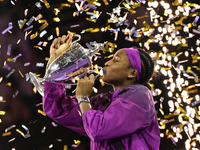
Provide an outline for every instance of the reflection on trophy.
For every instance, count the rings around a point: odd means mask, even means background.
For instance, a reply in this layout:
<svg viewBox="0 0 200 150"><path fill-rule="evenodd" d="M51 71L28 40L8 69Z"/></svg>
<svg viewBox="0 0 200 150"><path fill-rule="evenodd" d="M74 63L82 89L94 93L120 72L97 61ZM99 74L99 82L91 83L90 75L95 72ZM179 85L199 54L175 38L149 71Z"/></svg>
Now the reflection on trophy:
<svg viewBox="0 0 200 150"><path fill-rule="evenodd" d="M44 96L44 90L43 85L45 81L48 81L59 84L63 84L67 86L73 85L77 85L75 83L71 82L72 79L76 77L82 77L92 72L92 62L91 60L93 55L96 53L101 49L102 49L105 43L101 43L97 44L93 47L90 49L86 49L82 47L79 43L76 43L81 39L80 35L74 35L79 39L71 43L70 47L67 49L54 60L49 64L51 57L50 58L48 62L46 67L46 71L44 77L42 78L37 77L34 73L30 72L29 71L30 80L36 88L39 93L43 96ZM84 70L87 70L82 73L74 76L73 77L73 73L81 69Z"/></svg>

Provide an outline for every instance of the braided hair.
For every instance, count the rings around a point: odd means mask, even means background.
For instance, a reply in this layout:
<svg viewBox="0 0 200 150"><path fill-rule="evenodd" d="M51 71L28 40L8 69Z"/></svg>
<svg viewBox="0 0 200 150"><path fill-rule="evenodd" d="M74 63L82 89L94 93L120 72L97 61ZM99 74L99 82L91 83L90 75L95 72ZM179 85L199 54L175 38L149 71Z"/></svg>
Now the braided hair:
<svg viewBox="0 0 200 150"><path fill-rule="evenodd" d="M143 84L144 85L150 89L151 89L151 87L148 83L153 74L154 70L154 63L152 59L148 53L143 50L139 48L137 48L139 52L141 61L141 75L139 83Z"/></svg>

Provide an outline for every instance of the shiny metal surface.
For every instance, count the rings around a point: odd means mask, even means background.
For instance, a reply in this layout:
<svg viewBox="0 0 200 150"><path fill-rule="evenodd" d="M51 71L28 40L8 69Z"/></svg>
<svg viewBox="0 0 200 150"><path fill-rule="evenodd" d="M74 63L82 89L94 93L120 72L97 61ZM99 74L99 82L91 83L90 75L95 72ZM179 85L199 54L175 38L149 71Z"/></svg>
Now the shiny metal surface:
<svg viewBox="0 0 200 150"><path fill-rule="evenodd" d="M80 77L85 76L83 75L89 73L86 71L83 73L75 76L71 76L71 72L72 73L81 69L85 68L92 68L92 63L91 59L93 55L99 51L103 47L105 43L100 43L90 49L86 49L83 47L78 43L76 43L80 40L80 35L77 35L79 39L73 42L72 42L71 46L58 57L52 62L49 65L47 64L45 76L42 78L37 77L34 73L30 72L29 73L30 79L33 84L41 95L44 96L44 90L43 85L45 81L49 81L51 82L60 84L60 82L66 82L63 84L68 85L76 85L70 81L72 79L77 76ZM90 70L91 73L91 69Z"/></svg>

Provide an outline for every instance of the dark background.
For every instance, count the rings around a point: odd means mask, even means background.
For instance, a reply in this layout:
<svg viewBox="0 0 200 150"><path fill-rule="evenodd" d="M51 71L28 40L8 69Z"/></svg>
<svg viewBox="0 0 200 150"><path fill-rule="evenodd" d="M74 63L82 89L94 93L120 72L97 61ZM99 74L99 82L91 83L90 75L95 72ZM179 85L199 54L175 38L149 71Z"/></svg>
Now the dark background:
<svg viewBox="0 0 200 150"><path fill-rule="evenodd" d="M12 33L0 34L0 41L1 46L0 51L0 77L4 77L0 85L0 96L2 96L6 102L0 102L0 111L5 111L7 115L0 115L2 122L0 125L0 150L10 150L14 148L17 150L46 150L48 149L63 150L64 145L68 145L68 150L89 150L89 138L85 137L58 124L55 126L52 125L53 120L38 113L38 109L42 111L42 98L39 93L34 93L32 84L26 80L25 74L31 71L32 72L39 74L43 77L47 61L44 59L49 56L49 50L52 40L48 41L47 39L51 34L55 38L57 37L55 29L58 26L60 30L60 36L67 34L67 31L75 32L79 35L83 29L91 28L99 28L107 26L107 20L111 17L105 12L110 12L121 2L118 0L114 0L106 6L101 0L101 6L97 9L102 12L102 13L96 23L91 22L86 20L87 15L84 12L78 16L74 17L72 15L74 11L77 11L75 5L65 0L48 0L50 7L48 10L42 2L41 3L42 8L40 9L35 6L36 0L18 0L12 2L16 5L11 4L11 1L0 1L0 30L1 32L8 27L9 22L13 23ZM79 43L86 48L86 43L95 41L100 42L109 41L117 44L117 47L114 52L119 48L135 46L139 47L139 43L143 43L150 38L146 37L138 42L132 42L125 40L125 35L120 31L118 35L117 41L114 41L114 35L111 31L93 33L87 32L81 35L82 37ZM29 26L25 25L21 30L18 26L18 20L22 19L27 19L27 21L33 16L37 16L38 14L42 14L44 20L45 18L50 25L44 30L47 30L47 34L41 38L39 36L31 40L29 35L25 40L24 38L25 34L24 29ZM159 73L156 73L152 81L155 87L162 89L162 94L158 96L154 97L156 102L155 106L158 113L158 118L163 118L159 111L160 101L159 102L160 97L165 97L165 101L163 103L163 111L167 114L169 113L167 101L169 100L166 88L162 83L163 79L168 79ZM143 4L142 6L136 9L137 13L133 14L129 13L127 18L130 24L130 27L135 26L138 29L143 27L143 22L145 19L152 28L152 24L149 17L138 20L138 24L134 25L133 21L137 16L149 15L149 12L146 10L147 4ZM185 145L184 143L187 138L187 136L184 132L182 133L183 139L178 141L177 145L173 144L172 140L166 136L161 141L160 148L161 150L170 149L184 149ZM193 38L186 40L189 46L178 51L176 46L167 45L169 52L180 52L192 47L196 48L195 42L200 37L197 33ZM16 62L6 62L15 72L8 78L5 77L10 71L3 67L7 58L12 58L21 53L23 57L19 57ZM71 5L71 7L63 7L58 15L61 21L59 22L54 22L53 18L57 16L53 13L54 8L59 8L62 3L67 3ZM98 93L106 92L110 89L112 92L112 87L107 85L102 87L99 81L96 81L95 86L98 90ZM108 52L104 54L102 53L101 58L94 62L102 67L107 60L103 57L112 54ZM31 137L25 138L16 131L17 128L24 133L26 132L22 125L25 125L29 130ZM31 24L34 25L31 35L37 31L40 33L39 28L42 24L35 21ZM150 50L157 52L163 48L157 43L150 45ZM17 125L11 129L11 135L3 136L5 129L12 125ZM41 50L35 47L40 41L44 41L48 42L47 46L41 46L43 50ZM160 6L154 10L166 19L163 15L164 10ZM193 65L191 55L187 64L183 67L186 71L188 65L189 66ZM80 140L81 144L77 147L71 146L74 144L74 140ZM177 117L174 122L167 124L166 128L171 130L170 126L177 123ZM11 56L6 55L9 43L11 46ZM189 23L193 21L194 17L188 17L184 23ZM44 67L37 67L35 63L44 63ZM75 87L72 87L72 89L67 91L67 94L71 95ZM123 9L120 16L123 16L127 9ZM71 28L69 26L79 24L79 27ZM27 8L29 13L25 17L24 12ZM121 30L125 28L125 25L118 26ZM180 31L182 37L186 37L187 35ZM117 28L115 24L110 24L112 28ZM26 62L30 62L30 66L24 66ZM161 22L160 26L164 26L166 24ZM24 76L23 78L20 74L19 69ZM171 4L173 1L168 0L167 2ZM16 43L20 38L21 40L19 44ZM191 86L195 81L190 81ZM19 91L17 95L13 96L17 91ZM44 127L47 129L42 133ZM200 3L194 0L191 2ZM190 52L190 54L195 54L195 52ZM182 55L180 59L185 59ZM11 86L6 85L11 82ZM165 129L160 132L165 133ZM176 67L177 63L173 62ZM52 148L48 147L53 144ZM199 71L195 72L199 75ZM14 140L9 142L12 138ZM176 21L180 19L179 17ZM157 30L155 30L156 35Z"/></svg>

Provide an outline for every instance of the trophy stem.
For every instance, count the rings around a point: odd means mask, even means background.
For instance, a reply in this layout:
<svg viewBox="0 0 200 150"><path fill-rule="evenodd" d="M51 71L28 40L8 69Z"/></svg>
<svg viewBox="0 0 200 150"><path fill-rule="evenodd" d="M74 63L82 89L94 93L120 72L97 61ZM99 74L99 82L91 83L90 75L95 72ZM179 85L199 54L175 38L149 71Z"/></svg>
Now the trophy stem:
<svg viewBox="0 0 200 150"><path fill-rule="evenodd" d="M44 79L42 78L37 77L34 73L30 72L29 71L29 76L31 81L36 88L37 90L40 94L40 95L44 96L44 86L43 88Z"/></svg>

